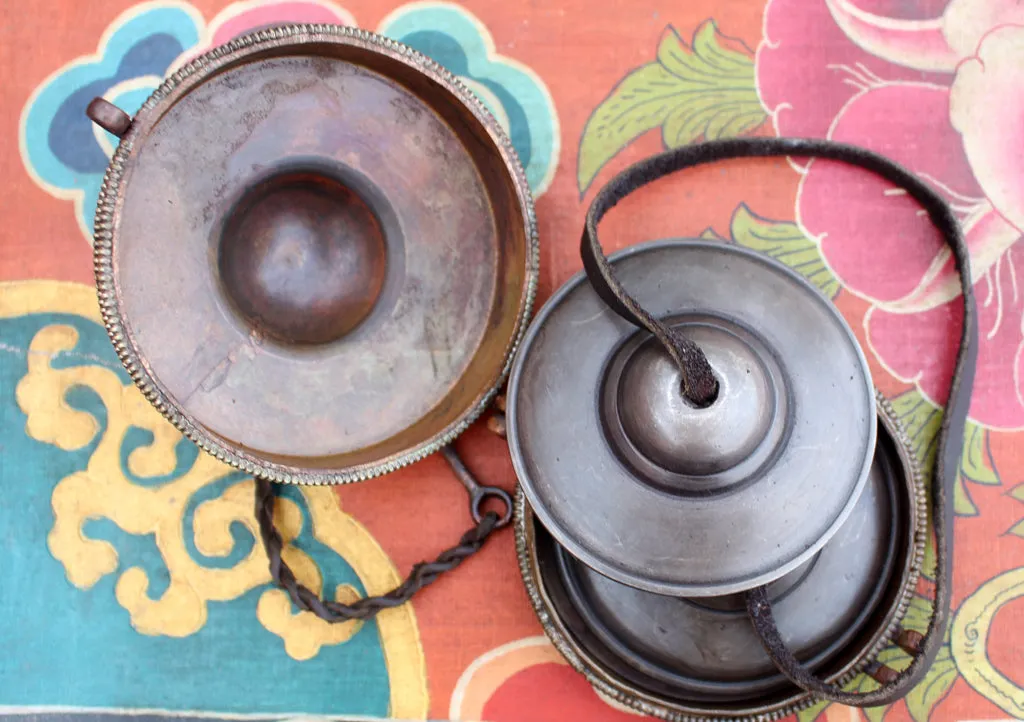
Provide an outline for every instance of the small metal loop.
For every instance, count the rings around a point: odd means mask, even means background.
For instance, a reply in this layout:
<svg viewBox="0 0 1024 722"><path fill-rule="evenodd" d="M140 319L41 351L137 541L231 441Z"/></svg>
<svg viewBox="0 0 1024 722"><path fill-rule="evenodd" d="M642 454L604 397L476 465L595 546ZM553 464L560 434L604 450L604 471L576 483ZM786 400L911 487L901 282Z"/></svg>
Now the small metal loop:
<svg viewBox="0 0 1024 722"><path fill-rule="evenodd" d="M441 449L442 454L460 482L465 488L470 497L470 511L473 519L477 524L481 523L483 516L482 506L488 497L500 499L505 507L496 524L495 529L503 528L510 523L513 512L513 504L511 496L501 488L490 486L481 486L466 466L452 446L446 446Z"/></svg>
<svg viewBox="0 0 1024 722"><path fill-rule="evenodd" d="M86 113L90 120L108 132L120 138L126 134L132 123L132 118L120 108L101 97L97 97L92 100L87 108Z"/></svg>
<svg viewBox="0 0 1024 722"><path fill-rule="evenodd" d="M504 509L498 516L498 520L495 525L495 529L501 529L509 524L513 515L513 502L510 494L501 488L495 487L479 487L471 496L470 509L474 522L478 524L482 522L483 516L486 512L483 507L488 498L498 499L504 505Z"/></svg>

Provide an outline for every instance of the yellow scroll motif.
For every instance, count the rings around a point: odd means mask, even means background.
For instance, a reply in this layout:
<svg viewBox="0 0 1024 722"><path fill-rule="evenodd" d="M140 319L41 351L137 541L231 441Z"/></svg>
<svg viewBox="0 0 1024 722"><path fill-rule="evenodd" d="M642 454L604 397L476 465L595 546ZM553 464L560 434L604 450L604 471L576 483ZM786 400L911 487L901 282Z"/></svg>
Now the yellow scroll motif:
<svg viewBox="0 0 1024 722"><path fill-rule="evenodd" d="M127 459L128 469L139 478L172 474L176 466L175 446L183 436L150 405L134 385L124 385L116 373L97 364L55 369L50 362L56 354L74 349L79 337L71 326L53 324L40 330L31 342L27 359L28 371L16 388L17 402L28 418L25 431L32 437L65 450L79 449L92 442L101 429L93 415L69 407L64 397L71 387L86 386L97 393L107 408L107 426L85 469L58 482L51 497L55 522L47 540L51 554L62 563L70 583L85 589L118 570L118 552L111 543L85 537L82 526L91 519L107 518L131 535L152 535L171 578L166 591L155 601L146 593L150 582L143 568L123 569L115 587L117 601L129 612L134 629L143 634L180 637L196 633L206 623L208 603L231 600L270 582L267 557L258 542L241 562L227 569L202 567L186 549L184 519L189 501L197 491L225 476L232 469L202 452L188 472L167 483L147 487L134 484L122 473L120 451L126 430L135 426L153 433L152 444L135 449ZM337 498L328 487L302 487L315 537L351 564L369 595L382 594L401 582L394 565L366 529L339 507ZM428 708L425 661L413 610L409 604L380 613L376 618L390 680L392 717L425 718ZM307 612L295 613L285 591L270 588L258 600L257 617L263 626L283 640L287 653L298 661L315 657L322 646L344 643L358 630L359 622L329 624ZM195 507L191 532L196 547L203 556L224 557L233 551L232 523L241 523L258 539L252 479L232 484L224 493ZM94 291L85 285L38 281L0 283L0 318L33 313L71 313L100 323ZM284 557L301 581L315 591L320 592L323 580L315 562L294 546L285 546ZM286 542L298 536L304 520L298 506L287 500L279 500L275 518ZM352 601L358 594L350 585L340 585L333 596L340 601Z"/></svg>
<svg viewBox="0 0 1024 722"><path fill-rule="evenodd" d="M1017 685L994 667L988 657L986 648L991 624L996 613L1002 606L1024 595L1024 567L1004 573L985 583L963 602L956 614L951 629L951 650L957 666L962 676L974 689L1015 718L1024 718L1024 689Z"/></svg>

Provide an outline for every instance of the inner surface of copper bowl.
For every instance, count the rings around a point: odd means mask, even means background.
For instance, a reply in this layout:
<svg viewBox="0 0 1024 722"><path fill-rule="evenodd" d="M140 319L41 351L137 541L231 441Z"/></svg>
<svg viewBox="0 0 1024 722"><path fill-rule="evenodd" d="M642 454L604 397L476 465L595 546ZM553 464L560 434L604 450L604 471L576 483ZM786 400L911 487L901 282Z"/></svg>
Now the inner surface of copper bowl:
<svg viewBox="0 0 1024 722"><path fill-rule="evenodd" d="M152 402L199 444L224 460L273 480L323 483L351 481L389 471L432 452L452 439L483 409L504 377L529 312L536 282L537 244L532 204L522 170L506 136L480 102L453 76L415 51L367 32L330 26L294 26L255 33L212 51L175 74L144 104L113 158L97 215L97 276L106 322L123 361Z"/></svg>

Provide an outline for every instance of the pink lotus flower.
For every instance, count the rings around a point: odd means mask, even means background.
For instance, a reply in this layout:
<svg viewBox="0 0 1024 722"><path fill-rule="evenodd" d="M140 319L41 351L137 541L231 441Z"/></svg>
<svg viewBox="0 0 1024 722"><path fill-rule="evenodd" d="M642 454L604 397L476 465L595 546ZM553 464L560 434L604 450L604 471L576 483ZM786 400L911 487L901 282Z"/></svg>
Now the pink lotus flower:
<svg viewBox="0 0 1024 722"><path fill-rule="evenodd" d="M351 13L330 0L237 0L223 9L213 18L205 29L203 40L177 59L173 67L178 68L214 47L226 43L235 38L261 29L288 24L331 24L355 26L356 22Z"/></svg>
<svg viewBox="0 0 1024 722"><path fill-rule="evenodd" d="M961 219L968 242L979 309L981 344L972 418L988 428L1024 429L1024 287L1024 246L1016 245L1024 229L1024 75L1024 2L1004 0L769 0L765 18L765 39L757 54L758 89L779 135L829 138L871 148L901 163L933 184L948 200ZM867 299L873 305L865 321L869 345L885 367L938 403L946 398L960 317L958 281L946 248L922 211L901 191L857 169L822 161L800 162L803 173L797 203L797 217L806 232L818 241L827 263L848 290Z"/></svg>

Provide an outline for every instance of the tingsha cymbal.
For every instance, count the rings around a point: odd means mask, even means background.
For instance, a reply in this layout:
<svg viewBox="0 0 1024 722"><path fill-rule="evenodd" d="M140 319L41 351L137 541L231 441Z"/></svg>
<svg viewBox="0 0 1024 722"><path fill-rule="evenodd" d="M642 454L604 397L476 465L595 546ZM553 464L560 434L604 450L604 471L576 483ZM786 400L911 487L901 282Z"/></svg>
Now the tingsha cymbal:
<svg viewBox="0 0 1024 722"><path fill-rule="evenodd" d="M977 327L968 249L954 212L926 183L877 153L828 141L743 137L682 146L633 164L599 190L588 211L580 248L585 272L568 282L541 311L525 340L511 377L507 425L521 491L516 510L517 552L528 593L544 630L567 661L603 693L641 712L671 720L740 718L763 722L797 712L818 699L856 707L880 707L905 697L937 658L950 614L953 500L977 356ZM836 160L868 170L903 189L920 203L948 246L960 278L963 323L927 498L905 433L884 398L875 396L865 358L842 317L805 279L772 260L735 246L687 240L643 244L607 259L596 230L604 214L636 189L670 173L719 160L789 155ZM918 599L933 608L901 628L923 564L929 521L935 536L934 600ZM894 641L910 659L900 670L888 666L881 652ZM877 684L845 685L861 672Z"/></svg>
<svg viewBox="0 0 1024 722"><path fill-rule="evenodd" d="M784 644L806 668L823 678L843 683L894 636L920 572L924 537L920 477L899 425L885 400L875 394L865 358L844 319L806 280L769 258L735 246L686 239L641 244L610 258L615 277L646 312L699 345L719 385L711 403L698 407L683 394L680 371L654 336L614 313L583 273L569 281L538 314L514 364L507 403L509 439L522 490L517 506L517 551L530 598L549 637L570 662L604 693L646 713L670 719L714 717L772 718L799 710L813 699L780 671L763 647L746 609L749 589L764 588Z"/></svg>
<svg viewBox="0 0 1024 722"><path fill-rule="evenodd" d="M672 719L727 716L769 719L795 712L812 699L788 681L764 652L745 611L743 594L688 598L655 594L613 581L572 556L552 538L521 495L517 500L517 550L531 600L549 636L570 662L602 692L651 715ZM926 520L916 505L923 495L923 481L890 405L878 397L879 433L868 481L850 516L834 536L811 558L767 587L780 632L795 655L822 678L845 680L893 636L919 576Z"/></svg>
<svg viewBox="0 0 1024 722"><path fill-rule="evenodd" d="M96 215L96 268L102 312L121 359L149 399L191 438L220 458L269 480L323 483L353 481L389 471L436 450L464 429L485 406L504 377L530 309L536 283L537 241L532 202L523 172L506 136L479 100L445 69L399 43L356 29L315 25L269 29L234 41L186 65L158 89L133 120L100 99L89 111L96 122L123 137L106 176Z"/></svg>
<svg viewBox="0 0 1024 722"><path fill-rule="evenodd" d="M514 465L530 508L557 543L590 568L618 582L650 592L687 597L721 596L772 582L810 561L839 529L853 509L868 477L876 442L875 398L868 365L854 336L834 307L801 277L776 261L736 246L698 241L674 240L637 246L614 256L615 275L646 311L697 343L707 356L719 384L718 396L707 408L695 408L680 392L680 372L656 340L616 315L580 274L565 285L538 314L514 363L508 398L508 430Z"/></svg>

